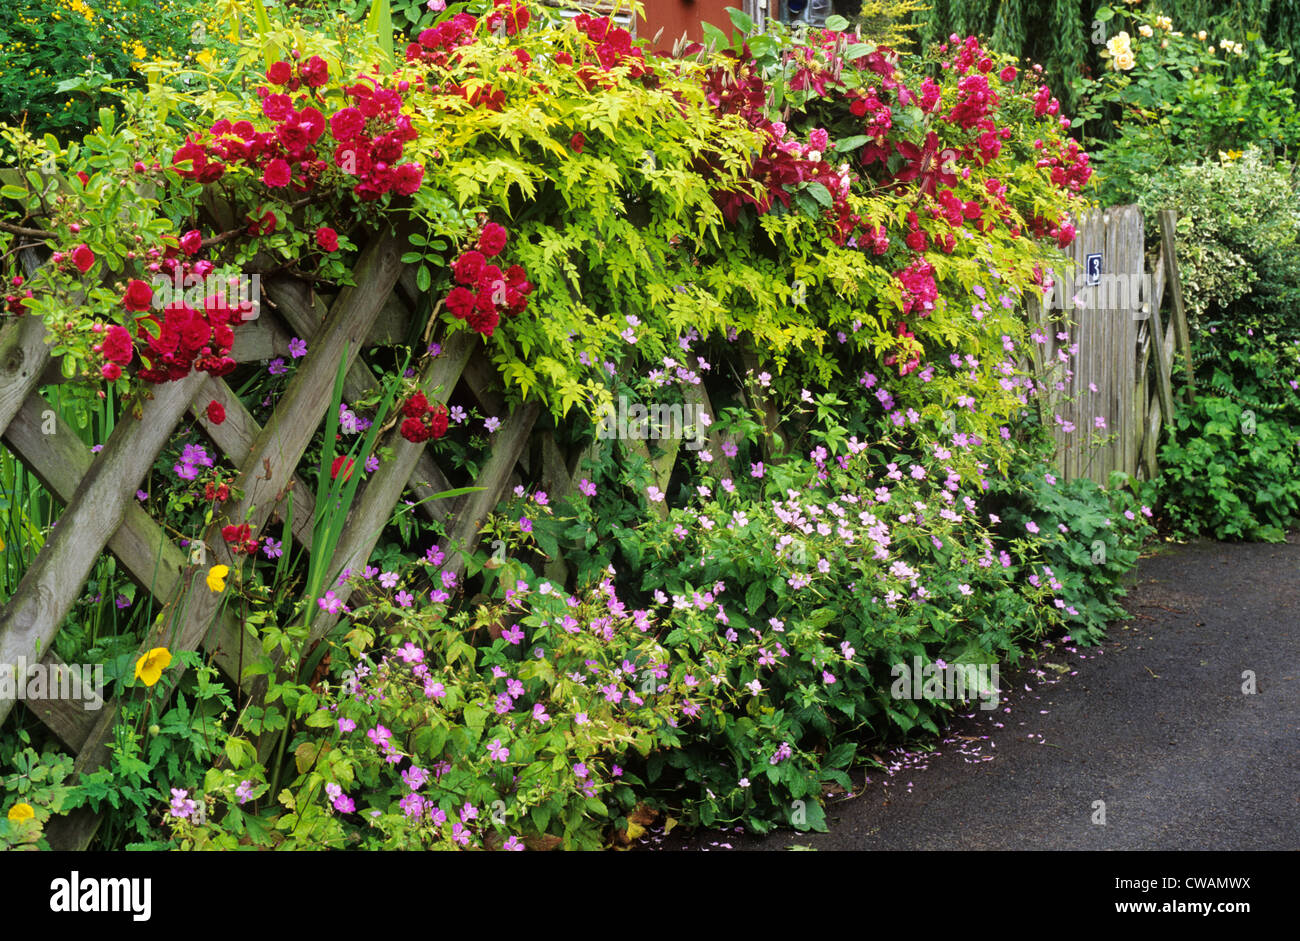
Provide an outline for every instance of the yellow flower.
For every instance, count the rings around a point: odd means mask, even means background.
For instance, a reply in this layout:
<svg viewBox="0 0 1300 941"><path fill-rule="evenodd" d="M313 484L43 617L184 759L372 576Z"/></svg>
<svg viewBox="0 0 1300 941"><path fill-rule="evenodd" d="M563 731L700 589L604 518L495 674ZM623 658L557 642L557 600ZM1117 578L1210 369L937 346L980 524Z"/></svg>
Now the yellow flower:
<svg viewBox="0 0 1300 941"><path fill-rule="evenodd" d="M1135 57L1131 51L1126 51L1120 54L1115 55L1112 61L1117 70L1132 70L1135 66Z"/></svg>
<svg viewBox="0 0 1300 941"><path fill-rule="evenodd" d="M148 54L145 46L137 40L132 47L132 51L137 59L143 60Z"/></svg>
<svg viewBox="0 0 1300 941"><path fill-rule="evenodd" d="M12 806L7 813L7 817L9 821L19 822L35 818L35 813L33 808L29 804L20 802Z"/></svg>
<svg viewBox="0 0 1300 941"><path fill-rule="evenodd" d="M212 592L222 592L225 588L225 584L224 580L228 574L229 570L228 566L224 565L214 565L209 571L206 577L206 583Z"/></svg>
<svg viewBox="0 0 1300 941"><path fill-rule="evenodd" d="M1153 29L1149 25L1143 24L1139 28L1139 34L1145 38L1149 38L1153 36Z"/></svg>
<svg viewBox="0 0 1300 941"><path fill-rule="evenodd" d="M155 648L137 660L135 671L135 677L141 680L147 686L154 686L159 680L163 670L169 666L172 658L170 652L165 648Z"/></svg>

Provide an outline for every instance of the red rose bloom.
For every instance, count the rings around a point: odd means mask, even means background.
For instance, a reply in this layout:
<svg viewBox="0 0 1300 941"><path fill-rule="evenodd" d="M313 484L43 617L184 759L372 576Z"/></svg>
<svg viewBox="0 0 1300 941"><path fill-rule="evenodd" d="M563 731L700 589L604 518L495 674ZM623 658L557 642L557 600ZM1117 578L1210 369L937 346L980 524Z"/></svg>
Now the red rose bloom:
<svg viewBox="0 0 1300 941"><path fill-rule="evenodd" d="M80 181L84 186L88 184L89 178L88 174L83 171L78 171L76 175Z"/></svg>
<svg viewBox="0 0 1300 941"><path fill-rule="evenodd" d="M336 140L342 142L349 141L357 137L364 131L365 119L361 112L353 107L347 107L334 114L330 119L331 132Z"/></svg>
<svg viewBox="0 0 1300 941"><path fill-rule="evenodd" d="M201 233L197 230L190 230L180 237L179 242L180 248L188 255L194 255L200 250L202 241Z"/></svg>
<svg viewBox="0 0 1300 941"><path fill-rule="evenodd" d="M84 242L76 247L72 253L72 260L79 271L84 274L95 264L95 256L88 246Z"/></svg>
<svg viewBox="0 0 1300 941"><path fill-rule="evenodd" d="M416 391L407 401L402 408L403 414L409 418L420 418L430 408L427 398L423 392Z"/></svg>
<svg viewBox="0 0 1300 941"><path fill-rule="evenodd" d="M121 369L119 365L115 363L110 362L102 365L100 370L103 378L110 381L114 381L121 377Z"/></svg>
<svg viewBox="0 0 1300 941"><path fill-rule="evenodd" d="M344 455L339 455L334 460L331 466L331 479L337 479L341 471L343 472L343 478L345 482L351 477L354 467L354 463L352 459L348 458Z"/></svg>
<svg viewBox="0 0 1300 941"><path fill-rule="evenodd" d="M129 364L133 354L133 348L130 333L124 327L114 324L107 327L106 336L101 351L107 361L123 365Z"/></svg>
<svg viewBox="0 0 1300 941"><path fill-rule="evenodd" d="M273 160L267 165L262 178L262 182L269 187L284 187L289 184L291 177L289 165L283 160L278 158Z"/></svg>
<svg viewBox="0 0 1300 941"><path fill-rule="evenodd" d="M206 407L206 415L209 421L215 425L220 425L225 421L226 415L225 409L220 403L215 400L211 400Z"/></svg>
<svg viewBox="0 0 1300 941"><path fill-rule="evenodd" d="M421 418L409 417L402 422L400 430L402 436L413 443L420 443L429 439L429 432Z"/></svg>
<svg viewBox="0 0 1300 941"><path fill-rule="evenodd" d="M423 179L424 169L421 164L400 164L394 171L394 179L393 188L401 195L412 195L419 189Z"/></svg>
<svg viewBox="0 0 1300 941"><path fill-rule="evenodd" d="M328 81L328 66L321 57L314 55L300 68L300 75L309 87L320 87Z"/></svg>
<svg viewBox="0 0 1300 941"><path fill-rule="evenodd" d="M508 237L505 228L496 223L490 222L483 229L478 242L478 249L488 258L498 255L504 248Z"/></svg>
<svg viewBox="0 0 1300 941"><path fill-rule="evenodd" d="M292 75L289 63L282 61L277 61L271 65L266 74L268 82L275 85L288 85Z"/></svg>
<svg viewBox="0 0 1300 941"><path fill-rule="evenodd" d="M475 284L479 278L485 263L484 253L474 250L463 253L453 264L453 276L458 283L466 285Z"/></svg>
<svg viewBox="0 0 1300 941"><path fill-rule="evenodd" d="M464 287L457 287L452 289L445 301L448 311L458 318L463 319L475 308L477 299L475 294Z"/></svg>
<svg viewBox="0 0 1300 941"><path fill-rule="evenodd" d="M573 134L570 143L571 147L576 153L581 154L586 141L585 136L580 132Z"/></svg>
<svg viewBox="0 0 1300 941"><path fill-rule="evenodd" d="M316 230L315 236L317 243L325 252L334 252L338 250L339 246L336 231L329 227L321 227Z"/></svg>
<svg viewBox="0 0 1300 941"><path fill-rule="evenodd" d="M441 438L446 432L448 428L448 411L445 405L439 404L430 414L430 426L433 439Z"/></svg>

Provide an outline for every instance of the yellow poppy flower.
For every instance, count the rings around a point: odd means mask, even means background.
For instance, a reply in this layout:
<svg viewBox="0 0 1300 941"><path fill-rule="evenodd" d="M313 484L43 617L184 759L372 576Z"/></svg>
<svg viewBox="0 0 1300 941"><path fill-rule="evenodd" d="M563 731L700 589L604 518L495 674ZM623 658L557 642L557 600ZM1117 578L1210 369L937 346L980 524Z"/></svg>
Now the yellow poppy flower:
<svg viewBox="0 0 1300 941"><path fill-rule="evenodd" d="M210 590L214 592L222 592L225 588L225 584L224 580L228 574L229 570L228 566L224 565L214 565L209 571L206 577L206 583Z"/></svg>
<svg viewBox="0 0 1300 941"><path fill-rule="evenodd" d="M141 680L147 686L154 686L159 680L163 670L169 666L172 659L170 652L165 648L155 648L137 660L135 671L135 677Z"/></svg>
<svg viewBox="0 0 1300 941"><path fill-rule="evenodd" d="M7 817L9 821L19 822L35 818L35 813L33 808L29 804L20 802L12 806L8 812Z"/></svg>

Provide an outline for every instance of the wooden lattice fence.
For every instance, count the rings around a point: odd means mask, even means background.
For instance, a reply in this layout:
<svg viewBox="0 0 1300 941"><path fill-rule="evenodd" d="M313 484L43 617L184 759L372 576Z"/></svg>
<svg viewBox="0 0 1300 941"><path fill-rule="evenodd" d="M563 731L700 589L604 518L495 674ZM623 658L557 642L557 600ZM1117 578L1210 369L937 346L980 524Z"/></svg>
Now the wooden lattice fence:
<svg viewBox="0 0 1300 941"><path fill-rule="evenodd" d="M41 389L63 380L50 355L40 318L14 319L0 331L0 434L8 448L65 507L0 616L0 665L39 661L49 669L62 666L52 644L102 552L110 551L142 589L151 593L165 615L139 646L140 656L156 647L204 651L227 676L238 682L245 709L265 692L265 677L243 677L259 646L241 620L204 583L208 566L235 562L220 532L223 525L248 522L257 533L284 512L286 497L292 491L291 536L305 552L312 546L313 494L295 471L326 415L340 362L347 361L343 397L353 403L377 388L379 378L358 352L391 336L393 324L410 324L422 299L412 266L402 265L403 236L376 237L353 269L355 287L344 288L328 303L306 283L285 275L263 279L259 317L236 328L231 357L242 364L287 355L291 336L306 339L309 349L266 424L260 427L226 382L201 373L155 387L138 420L122 420L96 455L49 408ZM563 455L538 403L528 402L505 415L475 480L456 480L435 462L424 445L408 442L393 428L376 445L392 453L360 486L325 576L330 586L345 569L363 569L395 507L409 487L419 512L445 526L446 569L462 575L488 515L518 481L537 480L556 497L575 489L591 447ZM136 491L179 424L194 421L238 470L231 498L200 537L207 556L199 565L194 545L184 548L135 500ZM430 402L476 400L484 413L501 415L506 407L495 370L478 335L463 331L434 336L442 348L418 378ZM108 763L119 702L90 713L77 701L50 699L27 703L28 707L76 756L75 771L89 772ZM53 848L84 849L94 837L100 818L86 810L53 820L47 832ZM645 440L623 440L618 446L647 460L660 487L667 487L678 452L672 441L653 460ZM164 708L181 672L174 668L154 692L155 709ZM313 622L308 648L337 624L337 617L322 612ZM227 413L220 425L209 422L205 405L215 399ZM438 493L469 486L479 488L454 499L427 499ZM692 402L711 412L705 390L691 391ZM354 584L348 581L334 593L346 605ZM547 571L564 581L564 562L555 560ZM0 723L15 703L0 700Z"/></svg>

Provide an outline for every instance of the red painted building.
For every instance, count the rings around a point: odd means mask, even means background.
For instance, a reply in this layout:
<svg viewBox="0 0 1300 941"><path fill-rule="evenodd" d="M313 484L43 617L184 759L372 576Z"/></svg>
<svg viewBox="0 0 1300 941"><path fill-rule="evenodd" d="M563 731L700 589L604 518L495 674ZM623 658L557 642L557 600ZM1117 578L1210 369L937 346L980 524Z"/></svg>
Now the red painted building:
<svg viewBox="0 0 1300 941"><path fill-rule="evenodd" d="M629 29L640 39L651 40L660 37L653 47L656 51L670 49L683 34L690 40L703 40L701 23L711 23L729 33L731 27L726 8L732 7L745 11L760 29L767 19L793 20L809 13L820 11L830 12L831 0L642 0L644 15L633 27L630 15L614 14L616 20ZM596 15L610 15L618 5L626 8L627 4L616 4L610 0L542 0L549 5L575 12L585 10ZM855 10L858 4L839 0L834 7L852 6Z"/></svg>

